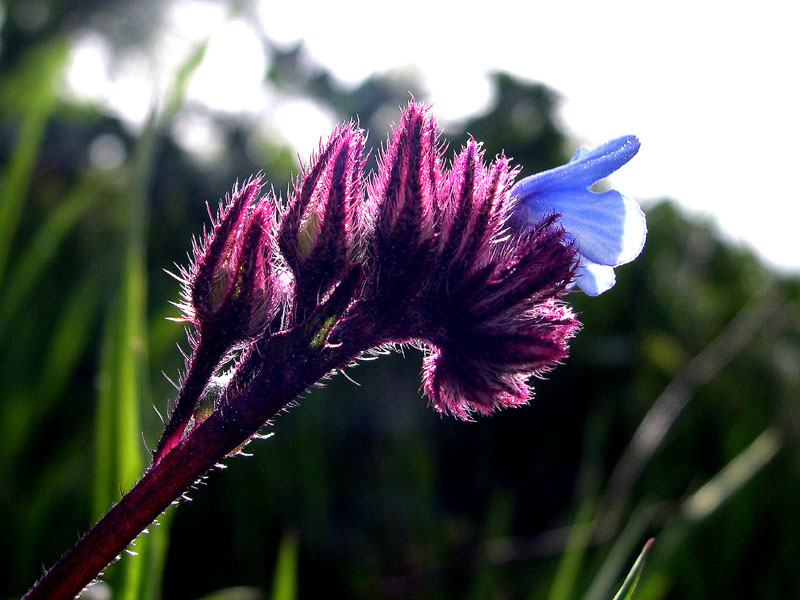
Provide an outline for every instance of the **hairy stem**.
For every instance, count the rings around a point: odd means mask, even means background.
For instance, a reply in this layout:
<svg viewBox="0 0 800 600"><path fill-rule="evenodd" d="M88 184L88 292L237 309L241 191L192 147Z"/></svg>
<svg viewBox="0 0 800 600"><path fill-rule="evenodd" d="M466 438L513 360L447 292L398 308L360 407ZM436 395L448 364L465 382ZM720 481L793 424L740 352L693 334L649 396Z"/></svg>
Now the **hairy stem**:
<svg viewBox="0 0 800 600"><path fill-rule="evenodd" d="M74 598L154 520L173 502L212 467L238 448L299 394L331 370L343 367L373 343L363 338L331 348L323 346L316 352L306 331L297 330L273 336L258 351L262 366L238 381L236 389L227 393L220 407L150 466L138 483L66 554L29 590L22 600L66 600Z"/></svg>
<svg viewBox="0 0 800 600"><path fill-rule="evenodd" d="M205 387L220 362L227 349L224 345L207 342L201 335L189 369L178 393L174 409L153 454L154 463L158 463L169 450L179 443L180 438Z"/></svg>
<svg viewBox="0 0 800 600"><path fill-rule="evenodd" d="M158 464L149 468L137 484L65 555L24 596L24 600L45 599L57 600L73 598L101 572L143 530L193 483L236 446L219 415L213 414L184 442L166 454Z"/></svg>

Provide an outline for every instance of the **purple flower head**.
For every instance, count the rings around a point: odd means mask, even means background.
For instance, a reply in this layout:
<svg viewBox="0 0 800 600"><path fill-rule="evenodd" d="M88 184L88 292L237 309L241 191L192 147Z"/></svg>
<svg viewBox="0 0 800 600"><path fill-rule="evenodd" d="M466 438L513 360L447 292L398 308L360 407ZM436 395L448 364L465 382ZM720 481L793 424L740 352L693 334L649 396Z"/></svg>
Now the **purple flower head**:
<svg viewBox="0 0 800 600"><path fill-rule="evenodd" d="M545 374L568 355L568 343L581 326L563 298L575 280L589 294L609 288L600 280L617 266L633 259L641 249L646 229L639 206L614 190L595 195L589 187L624 164L639 149L636 138L622 138L591 151L580 150L568 165L513 183L517 172L502 154L486 165L481 144L471 139L455 154L449 167L445 167L438 126L427 108L412 100L394 128L364 193L364 134L352 123L338 127L312 158L294 185L273 237L274 202L256 201L259 181L250 182L222 208L211 236L197 251L186 302L200 320L229 322L242 305L255 306L247 290L268 290L263 310L246 312L248 322L265 328L282 302L282 329L308 332L304 348L320 359L337 348L352 357L382 344L416 344L425 352L421 386L436 410L464 418L526 403L531 395L528 378ZM245 386L260 369L261 351L269 346L268 335L242 358L242 375L234 378Z"/></svg>
<svg viewBox="0 0 800 600"><path fill-rule="evenodd" d="M572 277L576 260L573 245L565 241L563 229L550 218L543 220L524 233L513 235L505 228L514 206L509 201L509 189L514 176L504 155L486 168L478 144L471 140L455 159L440 198L439 237L434 259L438 267L431 275L425 315L429 327L421 337L428 349L423 366L423 389L436 409L467 420L472 412L488 414L499 408L526 404L531 394L526 382L529 376L543 374L568 354L567 342L580 326L569 308L559 300Z"/></svg>
<svg viewBox="0 0 800 600"><path fill-rule="evenodd" d="M638 151L640 144L635 136L626 136L611 141L591 150L584 148L578 150L568 164L522 179L512 188L511 195L517 198L521 218L529 224L537 222L546 215L557 214L560 222L570 239L574 240L580 259L576 275L576 283L586 294L595 296L611 288L615 282L614 267L628 263L637 257L643 248L647 230L645 217L637 202L615 190L595 193L590 190L590 186L606 177L627 163Z"/></svg>
<svg viewBox="0 0 800 600"><path fill-rule="evenodd" d="M360 243L365 225L362 177L364 140L362 132L352 123L336 129L295 183L280 227L279 247L295 278L295 302L296 320L301 320L316 307L321 298L342 278L348 269L359 262L363 253Z"/></svg>
<svg viewBox="0 0 800 600"><path fill-rule="evenodd" d="M511 232L506 225L515 208L509 193L515 174L504 155L486 167L480 145L472 139L455 157L450 170L443 169L436 125L428 111L412 101L395 129L370 191L376 214L372 248L376 256L373 276L377 281L371 289L379 308L375 313L389 342L420 344L424 348L423 388L435 409L467 420L473 412L488 414L499 408L524 404L531 394L525 380L548 370L567 355L567 343L579 326L574 314L560 299L572 279L577 262L576 249L551 215L521 232Z"/></svg>
<svg viewBox="0 0 800 600"><path fill-rule="evenodd" d="M429 318L434 325L423 338L428 350L423 367L423 388L437 410L465 419L473 412L488 414L499 408L521 405L528 401L531 394L526 381L531 375L540 376L568 355L568 341L578 330L579 324L571 309L559 299L574 273L575 253L571 244L565 243L563 230L548 219L539 223L522 237L505 241L494 241L489 251L479 250L472 268L457 269L455 261L441 279Z"/></svg>
<svg viewBox="0 0 800 600"><path fill-rule="evenodd" d="M200 336L213 337L219 346L226 347L256 337L264 331L275 316L278 300L273 280L272 258L275 230L275 201L272 197L259 198L260 179L256 177L246 182L241 189L235 188L218 210L216 219L212 218L213 228L201 242L194 244L192 265L187 269L182 269L179 279L183 284L181 308L187 321L192 322Z"/></svg>

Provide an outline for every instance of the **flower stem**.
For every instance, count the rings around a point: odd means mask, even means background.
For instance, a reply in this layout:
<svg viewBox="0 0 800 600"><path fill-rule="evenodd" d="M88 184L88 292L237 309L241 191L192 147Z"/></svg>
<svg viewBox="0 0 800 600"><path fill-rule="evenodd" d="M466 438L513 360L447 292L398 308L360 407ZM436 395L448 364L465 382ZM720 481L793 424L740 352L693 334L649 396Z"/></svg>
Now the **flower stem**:
<svg viewBox="0 0 800 600"><path fill-rule="evenodd" d="M211 415L150 466L138 483L66 554L28 591L22 600L68 600L75 597L151 523L205 473L251 438L256 432L304 390L334 368L343 368L365 348L359 345L340 345L333 349L324 348L317 352L309 352L308 332L296 330L275 336L259 350L263 365Z"/></svg>
<svg viewBox="0 0 800 600"><path fill-rule="evenodd" d="M163 432L153 455L154 463L158 463L165 454L180 441L181 435L205 387L221 360L227 348L222 344L208 343L202 335L193 356L190 367L179 391L173 412Z"/></svg>
<svg viewBox="0 0 800 600"><path fill-rule="evenodd" d="M201 424L185 442L166 454L158 464L150 467L136 485L66 554L25 594L24 600L44 599L57 600L74 598L162 512L192 484L238 444L232 437L219 415L214 414Z"/></svg>
<svg viewBox="0 0 800 600"><path fill-rule="evenodd" d="M256 344L242 361L218 408L206 419L175 443L154 457L154 461L136 485L66 554L28 591L22 600L68 600L75 597L151 523L205 473L244 444L264 425L301 393L332 370L345 367L363 351L380 343L375 331L366 324L370 321L361 315L347 321L343 334L333 346L324 343L330 326L322 318L322 334L313 327L306 326L271 336ZM336 309L338 300L335 293L329 301L331 307L321 307L321 314L327 314L324 308Z"/></svg>

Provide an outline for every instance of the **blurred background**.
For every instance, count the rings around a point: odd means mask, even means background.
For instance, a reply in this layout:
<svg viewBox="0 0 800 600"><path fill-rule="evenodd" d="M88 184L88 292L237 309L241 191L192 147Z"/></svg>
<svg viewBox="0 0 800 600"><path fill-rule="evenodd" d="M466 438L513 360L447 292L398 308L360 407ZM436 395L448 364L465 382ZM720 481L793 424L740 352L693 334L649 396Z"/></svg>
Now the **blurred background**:
<svg viewBox="0 0 800 600"><path fill-rule="evenodd" d="M532 405L467 424L436 415L419 393L420 354L413 350L362 364L322 388L309 393L240 456L199 484L107 572L95 598L365 598L610 599L647 538L655 537L638 598L788 598L800 594L800 525L795 517L800 496L800 270L791 143L800 135L787 68L792 54L788 20L771 1L755 14L728 4L656 12L624 2L558 8L530 3L457 12L443 4L383 8L356 2L297 8L266 2L6 0L0 9L0 597L19 597L141 475L170 399L187 344L174 307L179 285L163 271L183 262L211 207L234 185L260 169L283 197L291 176L336 122L357 117L377 150L410 96L433 103L453 152L471 135L482 141L489 157L503 150L529 174L561 164L581 145L636 132L644 144L639 156L611 179L614 186L641 200L648 215L649 239L640 259L617 270L618 284L602 297L569 296L584 324L568 362L537 384Z"/></svg>

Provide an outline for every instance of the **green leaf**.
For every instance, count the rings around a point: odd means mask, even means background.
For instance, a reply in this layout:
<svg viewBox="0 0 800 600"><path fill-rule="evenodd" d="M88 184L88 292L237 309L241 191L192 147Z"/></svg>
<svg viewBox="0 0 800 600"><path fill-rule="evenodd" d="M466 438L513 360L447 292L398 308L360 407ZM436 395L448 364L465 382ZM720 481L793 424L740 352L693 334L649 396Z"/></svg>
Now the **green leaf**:
<svg viewBox="0 0 800 600"><path fill-rule="evenodd" d="M120 328L117 340L115 376L118 380L115 411L116 415L115 441L116 449L116 479L120 489L127 490L133 486L141 474L144 466L144 453L141 422L142 407L149 404L147 389L146 272L145 246L146 224L146 189L152 150L152 128L142 136L138 149L139 156L134 158L131 186L128 243L123 271L119 313ZM140 555L138 559L123 561L123 583L118 595L122 600L137 600L141 598L142 572L145 559ZM147 537L140 537L136 542L138 555L146 552Z"/></svg>
<svg viewBox="0 0 800 600"><path fill-rule="evenodd" d="M567 600L572 597L584 556L589 543L593 527L594 501L586 500L579 508L565 552L559 564L547 600Z"/></svg>
<svg viewBox="0 0 800 600"><path fill-rule="evenodd" d="M97 403L95 411L95 441L94 460L95 464L94 485L92 499L93 509L92 513L94 521L99 520L115 500L115 467L113 440L114 436L114 410L117 382L114 372L116 361L116 341L118 334L117 302L113 302L107 309L100 348L99 367L97 378Z"/></svg>
<svg viewBox="0 0 800 600"><path fill-rule="evenodd" d="M272 589L271 600L294 600L297 596L298 547L298 542L297 538L294 534L288 533L284 536L279 548L277 557Z"/></svg>
<svg viewBox="0 0 800 600"><path fill-rule="evenodd" d="M655 508L642 503L634 512L614 542L612 547L593 580L582 600L601 600L609 597L610 593L630 559L630 555L634 552L652 521L655 513Z"/></svg>
<svg viewBox="0 0 800 600"><path fill-rule="evenodd" d="M783 445L782 436L776 427L768 427L759 436L710 480L683 502L681 509L683 515L689 522L696 522L701 521L713 513L755 477L775 456Z"/></svg>
<svg viewBox="0 0 800 600"><path fill-rule="evenodd" d="M98 440L102 438L111 443L109 448L98 448L98 480L108 481L108 462L111 466L111 497L116 499L119 493L129 490L141 475L145 462L145 450L142 435L141 414L144 406L150 406L147 361L147 320L146 311L147 283L145 250L146 228L146 193L152 160L155 119L152 115L136 146L130 168L127 202L128 210L126 244L117 304L112 310L115 331L108 335L112 345L103 351L111 366L105 372L108 397L100 396L98 400ZM144 567L147 562L148 537L140 536L128 549L129 557L119 563L121 573L116 581L114 597L124 600L140 600L142 596ZM103 493L98 485L95 509L105 511L109 507L101 508L99 497Z"/></svg>
<svg viewBox="0 0 800 600"><path fill-rule="evenodd" d="M5 400L0 411L0 451L0 466L12 461L24 451L30 432L38 429L43 421L54 410L79 362L90 339L91 328L95 319L95 312L101 289L101 278L95 274L80 279L68 296L53 330L41 361L41 367L35 386Z"/></svg>
<svg viewBox="0 0 800 600"><path fill-rule="evenodd" d="M105 335L112 341L110 347L104 347L103 363L112 365L104 374L103 389L98 400L97 434L98 442L97 468L98 478L96 489L95 511L105 512L110 504L102 505L109 495L115 500L120 491L129 491L142 473L145 459L141 425L141 411L146 402L146 341L145 314L146 282L142 245L130 243L123 271L123 279L117 306L110 312L113 330ZM140 536L128 549L129 554L137 554L120 562L121 581L114 596L125 600L140 600L148 541L147 536ZM104 491L101 487L110 481L111 486ZM111 446L102 449L101 443Z"/></svg>
<svg viewBox="0 0 800 600"><path fill-rule="evenodd" d="M14 82L20 105L23 111L21 124L16 144L0 178L0 286L2 286L6 265L23 206L28 194L29 186L46 124L51 116L56 105L58 86L68 54L69 46L66 40L59 38L33 50L17 68L21 81Z"/></svg>
<svg viewBox="0 0 800 600"><path fill-rule="evenodd" d="M267 597L264 591L256 588L248 587L233 587L216 591L204 596L197 600L266 600Z"/></svg>
<svg viewBox="0 0 800 600"><path fill-rule="evenodd" d="M102 180L91 174L78 182L67 195L48 215L25 247L19 254L8 279L15 283L5 289L0 306L0 332L13 322L13 318L56 255L61 242L84 214L100 197L103 186Z"/></svg>
<svg viewBox="0 0 800 600"><path fill-rule="evenodd" d="M152 110L132 155L128 191L128 235L118 313L119 323L113 355L112 389L115 472L114 482L122 490L130 489L138 479L144 467L141 415L142 407L150 404L147 381L147 316L146 312L147 284L146 262L147 200L148 185L152 170L158 130L166 125L182 103L183 91L190 75L199 66L206 49L206 43L201 43L180 68L170 92L168 106L159 119L156 109ZM122 580L116 596L124 600L138 600L146 596L154 599L159 591L144 583L144 568L149 565L151 580L154 572L160 577L166 553L166 531L157 533L151 541L145 536L140 536L129 549L129 553L135 550L139 557L122 561ZM160 555L161 564L150 554L152 550ZM104 414L109 408L103 403Z"/></svg>
<svg viewBox="0 0 800 600"><path fill-rule="evenodd" d="M163 120L170 121L180 108L183 103L186 88L192 75L200 65L207 52L209 44L209 39L207 38L197 45L189 55L177 71L167 98L162 116Z"/></svg>
<svg viewBox="0 0 800 600"><path fill-rule="evenodd" d="M100 517L118 497L120 491L126 491L136 483L144 468L145 454L142 437L141 416L142 407L148 405L146 330L146 276L142 243L137 234L131 232L119 296L108 312L101 353L101 369L96 421L96 474L93 504L95 516ZM121 573L115 596L124 600L138 600L142 598L143 574L148 561L147 553L150 542L147 536L140 536L127 551L138 556L127 557L120 564Z"/></svg>
<svg viewBox="0 0 800 600"><path fill-rule="evenodd" d="M645 545L639 556L625 579L621 587L612 600L631 600L643 570L646 558L655 540L651 538Z"/></svg>
<svg viewBox="0 0 800 600"><path fill-rule="evenodd" d="M117 482L125 491L134 485L141 473L144 461L141 434L141 407L142 381L146 356L145 307L146 285L144 259L138 252L130 252L126 261L120 305L120 327L116 352L116 375L119 379L116 407Z"/></svg>

